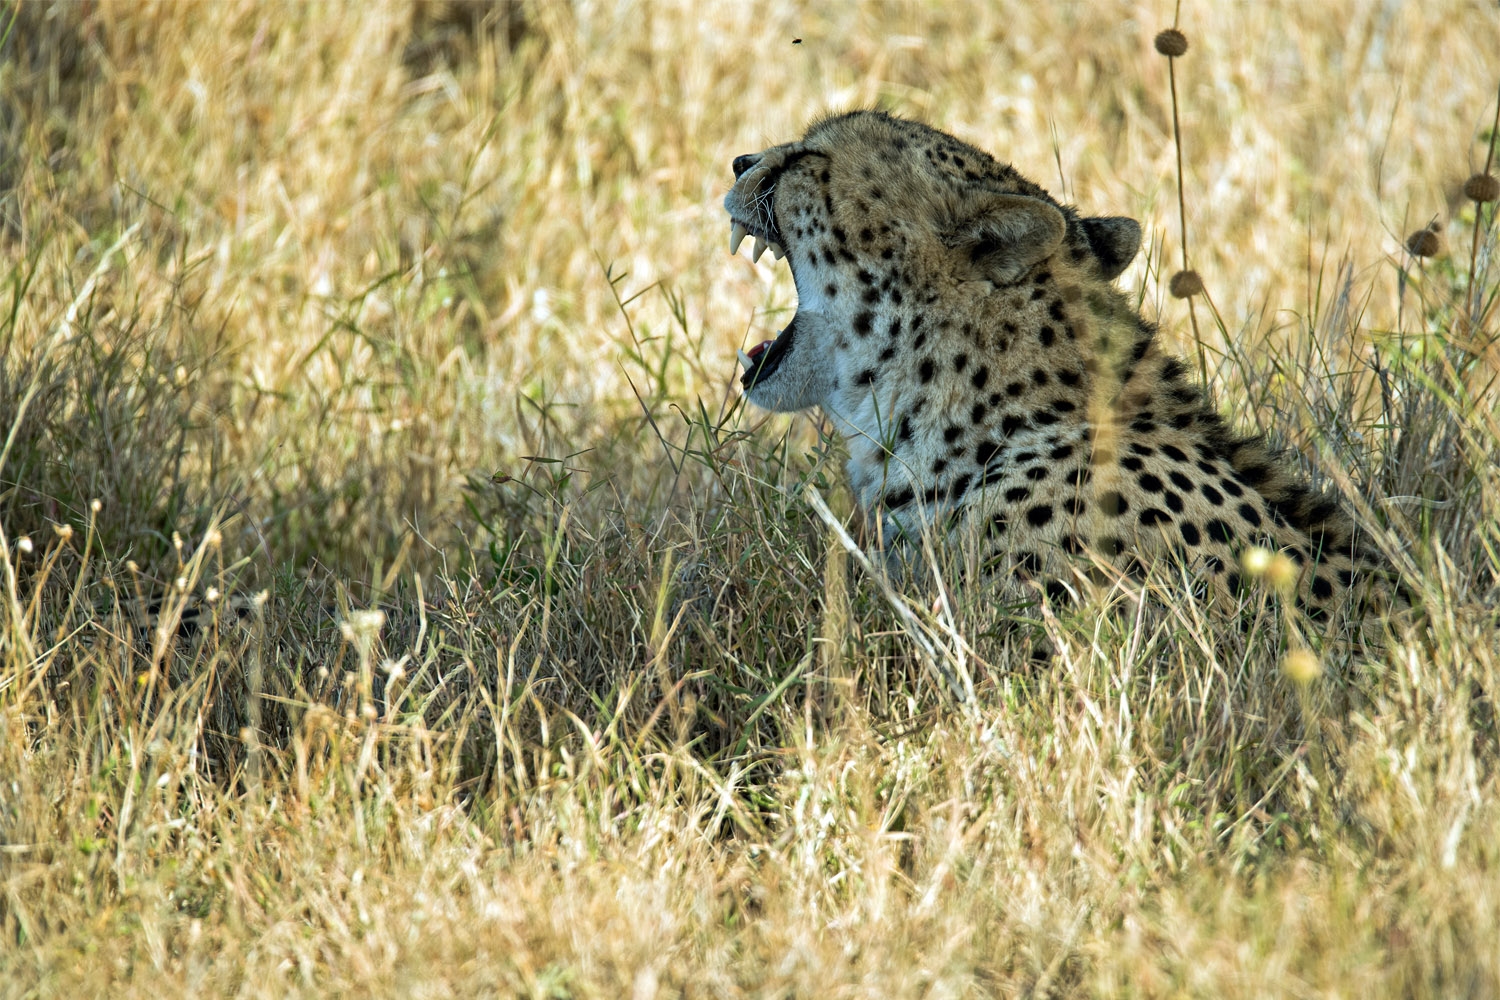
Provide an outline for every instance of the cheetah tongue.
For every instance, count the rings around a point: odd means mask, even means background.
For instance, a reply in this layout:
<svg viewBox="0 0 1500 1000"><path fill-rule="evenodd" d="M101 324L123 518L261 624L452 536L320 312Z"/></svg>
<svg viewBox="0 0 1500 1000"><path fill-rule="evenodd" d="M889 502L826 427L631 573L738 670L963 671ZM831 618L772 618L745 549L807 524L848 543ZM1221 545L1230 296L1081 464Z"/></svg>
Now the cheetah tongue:
<svg viewBox="0 0 1500 1000"><path fill-rule="evenodd" d="M798 319L794 315L791 322L772 340L764 341L748 351L739 351L739 358L745 370L741 377L741 384L747 391L760 381L770 377L792 350Z"/></svg>

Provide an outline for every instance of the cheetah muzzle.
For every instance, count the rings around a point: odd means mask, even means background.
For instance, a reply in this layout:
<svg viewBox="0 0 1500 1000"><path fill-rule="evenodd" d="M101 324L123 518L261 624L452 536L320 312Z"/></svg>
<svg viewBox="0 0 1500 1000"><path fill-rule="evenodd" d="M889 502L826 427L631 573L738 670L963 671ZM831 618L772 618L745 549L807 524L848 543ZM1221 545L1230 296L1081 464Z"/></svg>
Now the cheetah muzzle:
<svg viewBox="0 0 1500 1000"><path fill-rule="evenodd" d="M739 354L748 400L780 413L821 407L848 442L850 486L885 545L937 525L976 544L982 573L1003 580L1028 581L1059 597L1099 568L1175 554L1220 592L1237 592L1239 555L1250 544L1281 552L1295 563L1297 603L1315 617L1326 615L1375 564L1356 544L1352 521L1335 501L1311 489L1258 438L1233 435L1179 360L1160 349L1155 330L1112 284L1140 249L1141 227L1128 217L1085 217L989 154L926 125L866 110L824 118L796 141L734 159L735 184L726 197L733 253L750 236L757 261L767 249L790 265L799 300L795 316L776 337Z"/></svg>

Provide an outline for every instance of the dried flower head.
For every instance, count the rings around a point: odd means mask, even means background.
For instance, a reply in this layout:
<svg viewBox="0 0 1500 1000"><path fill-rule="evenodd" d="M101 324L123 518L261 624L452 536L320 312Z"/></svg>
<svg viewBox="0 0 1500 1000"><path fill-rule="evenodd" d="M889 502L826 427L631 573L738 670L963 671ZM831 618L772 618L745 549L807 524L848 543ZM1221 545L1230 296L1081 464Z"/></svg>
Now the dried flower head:
<svg viewBox="0 0 1500 1000"><path fill-rule="evenodd" d="M1169 291L1173 297L1181 299L1189 298L1202 292L1204 288L1202 280L1198 273L1192 270L1179 271L1171 277L1169 284Z"/></svg>
<svg viewBox="0 0 1500 1000"><path fill-rule="evenodd" d="M1182 56L1188 50L1188 41L1184 33L1174 27L1162 31L1155 36L1154 43L1155 49L1161 54L1170 58Z"/></svg>
<svg viewBox="0 0 1500 1000"><path fill-rule="evenodd" d="M1284 553L1273 551L1260 546L1249 546L1240 555L1241 565L1246 575L1269 586L1283 596L1288 596L1294 591L1298 577L1297 565Z"/></svg>
<svg viewBox="0 0 1500 1000"><path fill-rule="evenodd" d="M385 614L377 609L351 611L346 619L340 623L341 632L344 638L355 645L362 662L366 662L385 622Z"/></svg>
<svg viewBox="0 0 1500 1000"><path fill-rule="evenodd" d="M1472 175L1465 183L1463 190L1466 197L1477 203L1491 202L1500 199L1500 181L1494 174L1484 173Z"/></svg>
<svg viewBox="0 0 1500 1000"><path fill-rule="evenodd" d="M1429 258L1435 256L1440 252L1442 245L1439 235L1435 229L1436 222L1426 227L1416 231L1409 235L1405 242L1405 247L1411 255L1421 258Z"/></svg>
<svg viewBox="0 0 1500 1000"><path fill-rule="evenodd" d="M34 546L32 541L29 536L21 536L17 542L18 549L24 554L29 554L33 552Z"/></svg>
<svg viewBox="0 0 1500 1000"><path fill-rule="evenodd" d="M1305 685L1317 679L1322 673L1321 663L1317 655L1307 648L1291 650L1282 661L1282 668L1285 674L1297 684Z"/></svg>
<svg viewBox="0 0 1500 1000"><path fill-rule="evenodd" d="M1290 596L1295 590L1301 572L1295 562L1285 552L1276 552L1271 557L1270 562L1265 572L1265 578L1272 588L1284 596Z"/></svg>
<svg viewBox="0 0 1500 1000"><path fill-rule="evenodd" d="M1260 546L1249 546L1242 552L1240 560L1244 571L1249 575L1255 578L1263 577L1269 569L1274 554L1267 549Z"/></svg>

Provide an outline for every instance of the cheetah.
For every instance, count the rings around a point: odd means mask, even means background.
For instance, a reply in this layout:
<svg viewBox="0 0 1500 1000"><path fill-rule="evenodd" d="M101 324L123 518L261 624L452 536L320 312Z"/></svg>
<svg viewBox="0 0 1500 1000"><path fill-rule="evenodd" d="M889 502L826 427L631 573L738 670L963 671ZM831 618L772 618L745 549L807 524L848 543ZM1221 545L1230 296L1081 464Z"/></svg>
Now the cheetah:
<svg viewBox="0 0 1500 1000"><path fill-rule="evenodd" d="M848 481L870 527L887 549L932 528L976 541L981 573L1060 599L1108 565L1124 569L1175 553L1204 592L1239 592L1240 558L1250 544L1285 553L1295 574L1295 601L1313 618L1329 618L1376 577L1377 565L1357 542L1352 520L1336 500L1313 490L1259 438L1234 435L1179 359L1162 349L1153 324L1142 318L1113 283L1140 250L1141 226L1127 217L1085 217L986 152L923 124L874 110L822 118L799 140L734 159L735 183L723 201L731 220L731 254L752 236L756 261L767 250L789 263L799 298L795 316L776 337L739 354L746 397L766 411L791 412L819 406L848 443Z"/></svg>

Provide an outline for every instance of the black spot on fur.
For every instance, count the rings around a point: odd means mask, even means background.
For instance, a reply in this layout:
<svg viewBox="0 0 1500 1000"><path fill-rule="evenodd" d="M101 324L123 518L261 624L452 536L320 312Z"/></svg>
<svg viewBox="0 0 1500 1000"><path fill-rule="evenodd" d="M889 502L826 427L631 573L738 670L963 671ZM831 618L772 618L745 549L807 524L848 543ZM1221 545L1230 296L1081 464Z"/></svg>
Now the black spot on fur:
<svg viewBox="0 0 1500 1000"><path fill-rule="evenodd" d="M863 311L856 315L853 321L853 328L856 334L862 337L867 335L871 332L871 328L874 316L871 312Z"/></svg>
<svg viewBox="0 0 1500 1000"><path fill-rule="evenodd" d="M1227 543L1233 540L1235 536L1228 524L1222 520L1215 518L1206 522L1204 526L1205 531L1212 540L1222 543Z"/></svg>
<svg viewBox="0 0 1500 1000"><path fill-rule="evenodd" d="M1171 523L1171 517L1164 511L1153 507L1143 510L1140 514L1138 520L1141 525L1147 527L1161 523Z"/></svg>
<svg viewBox="0 0 1500 1000"><path fill-rule="evenodd" d="M1105 514L1115 517L1121 516L1129 510L1129 504L1118 491L1107 491L1099 496L1098 501L1101 509Z"/></svg>
<svg viewBox="0 0 1500 1000"><path fill-rule="evenodd" d="M1175 446L1167 444L1160 447L1163 455L1176 462L1184 463L1189 460L1187 455Z"/></svg>
<svg viewBox="0 0 1500 1000"><path fill-rule="evenodd" d="M1212 506L1221 506L1224 501L1224 497L1211 485L1207 483L1202 483L1199 490Z"/></svg>
<svg viewBox="0 0 1500 1000"><path fill-rule="evenodd" d="M1016 503L1021 502L1030 498L1031 492L1030 488L1022 486L1018 486L1007 490L1004 496L1005 501L1009 503Z"/></svg>
<svg viewBox="0 0 1500 1000"><path fill-rule="evenodd" d="M1265 483L1271 474L1271 470L1268 466L1261 464L1255 464L1240 469L1238 473L1241 480L1252 487L1257 487Z"/></svg>
<svg viewBox="0 0 1500 1000"><path fill-rule="evenodd" d="M1197 546L1201 540L1201 536L1197 526L1190 522L1185 521L1180 523L1179 528L1180 532L1185 543L1190 546Z"/></svg>
<svg viewBox="0 0 1500 1000"><path fill-rule="evenodd" d="M1262 522L1261 516L1251 503L1246 502L1239 505L1238 510L1241 517L1249 524L1253 527L1258 527Z"/></svg>
<svg viewBox="0 0 1500 1000"><path fill-rule="evenodd" d="M921 382L925 384L931 381L934 373L934 365L930 359L926 359L919 365L919 377Z"/></svg>
<svg viewBox="0 0 1500 1000"><path fill-rule="evenodd" d="M906 506L915 499L915 493L909 488L904 488L886 495L881 501L883 506L888 509L894 509Z"/></svg>
<svg viewBox="0 0 1500 1000"><path fill-rule="evenodd" d="M1049 504L1041 504L1030 508L1026 514L1028 522L1035 527L1042 527L1051 521L1053 517L1053 507Z"/></svg>

